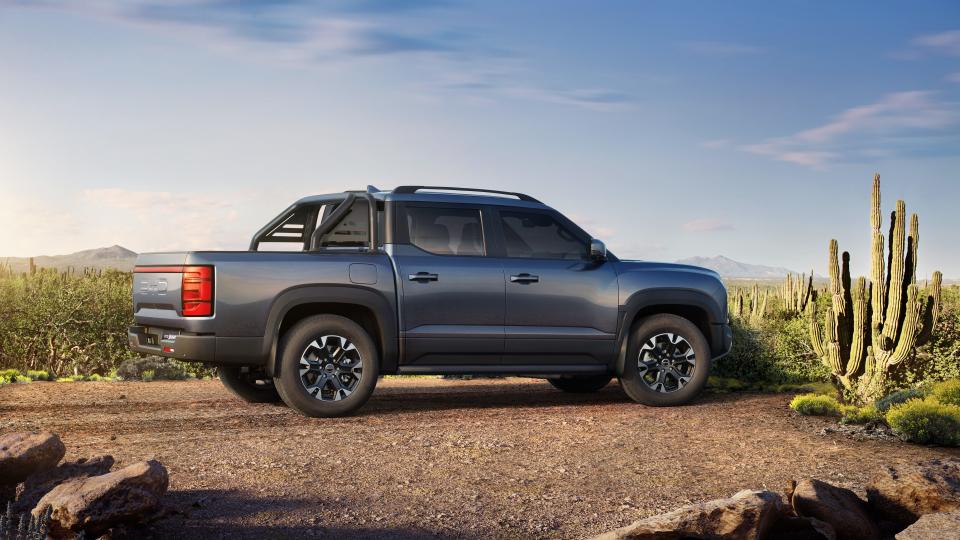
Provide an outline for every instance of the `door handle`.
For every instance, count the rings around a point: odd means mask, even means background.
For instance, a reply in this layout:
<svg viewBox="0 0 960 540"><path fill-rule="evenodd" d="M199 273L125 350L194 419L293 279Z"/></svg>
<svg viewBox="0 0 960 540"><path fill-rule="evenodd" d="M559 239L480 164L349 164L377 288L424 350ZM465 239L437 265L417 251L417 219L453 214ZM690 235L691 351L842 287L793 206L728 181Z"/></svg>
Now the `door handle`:
<svg viewBox="0 0 960 540"><path fill-rule="evenodd" d="M418 272L415 274L409 274L407 278L411 281L438 281L438 274L434 273L422 272Z"/></svg>
<svg viewBox="0 0 960 540"><path fill-rule="evenodd" d="M539 276L526 273L522 273L517 275L510 275L510 281L516 283L534 283L539 282Z"/></svg>

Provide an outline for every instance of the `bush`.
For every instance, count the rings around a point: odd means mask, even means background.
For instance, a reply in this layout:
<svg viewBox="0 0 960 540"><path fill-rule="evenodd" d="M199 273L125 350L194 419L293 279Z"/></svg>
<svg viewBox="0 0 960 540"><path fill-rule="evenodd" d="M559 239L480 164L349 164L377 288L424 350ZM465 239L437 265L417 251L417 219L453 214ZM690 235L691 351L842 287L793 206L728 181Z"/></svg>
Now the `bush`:
<svg viewBox="0 0 960 540"><path fill-rule="evenodd" d="M960 378L934 384L931 389L930 397L941 403L960 406Z"/></svg>
<svg viewBox="0 0 960 540"><path fill-rule="evenodd" d="M886 413L892 406L907 402L912 399L922 398L926 396L926 392L922 389L918 388L908 388L910 389L898 390L876 401L875 405L879 412Z"/></svg>
<svg viewBox="0 0 960 540"><path fill-rule="evenodd" d="M28 378L34 381L51 381L55 379L50 372L43 370L27 370L26 374Z"/></svg>
<svg viewBox="0 0 960 540"><path fill-rule="evenodd" d="M736 318L730 321L733 334L733 345L731 353L713 365L713 374L722 377L735 378L748 383L787 384L801 384L813 381L829 381L829 372L812 350L808 340L808 324L804 318L767 317L755 324Z"/></svg>
<svg viewBox="0 0 960 540"><path fill-rule="evenodd" d="M147 373L151 374L149 380L184 380L189 377L189 373L184 364L175 360L154 356L149 357L125 360L117 370L117 376L125 380L147 380Z"/></svg>
<svg viewBox="0 0 960 540"><path fill-rule="evenodd" d="M824 395L812 394L804 394L795 397L790 403L790 408L803 415L824 416L841 416L841 406L834 397Z"/></svg>
<svg viewBox="0 0 960 540"><path fill-rule="evenodd" d="M843 424L871 424L881 422L885 419L883 415L874 405L868 405L863 407L859 407L851 405L841 406L841 418L840 422Z"/></svg>
<svg viewBox="0 0 960 540"><path fill-rule="evenodd" d="M960 446L960 406L940 403L932 399L921 400L914 399L903 403L892 406L886 414L886 421L897 435L906 440L923 444L935 444L947 446Z"/></svg>

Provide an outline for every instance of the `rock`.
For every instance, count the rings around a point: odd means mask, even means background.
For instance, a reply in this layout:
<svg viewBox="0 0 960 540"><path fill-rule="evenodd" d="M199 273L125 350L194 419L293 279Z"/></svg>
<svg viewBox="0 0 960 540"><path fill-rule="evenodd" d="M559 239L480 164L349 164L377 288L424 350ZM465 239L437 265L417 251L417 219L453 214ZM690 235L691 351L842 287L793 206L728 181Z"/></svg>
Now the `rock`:
<svg viewBox="0 0 960 540"><path fill-rule="evenodd" d="M866 489L869 507L874 514L906 527L912 524L925 514L952 511L960 508L960 459L952 457L925 461L920 463L896 466L885 466L872 478Z"/></svg>
<svg viewBox="0 0 960 540"><path fill-rule="evenodd" d="M896 540L960 540L960 510L947 513L940 513L926 514L920 517L915 523L896 535Z"/></svg>
<svg viewBox="0 0 960 540"><path fill-rule="evenodd" d="M769 532L768 538L774 538L778 540L836 540L837 537L833 527L828 523L819 520L815 518L805 517L785 516L778 520Z"/></svg>
<svg viewBox="0 0 960 540"><path fill-rule="evenodd" d="M14 505L14 511L18 513L31 511L43 496L59 484L72 479L102 475L109 472L114 463L114 459L110 455L94 457L88 460L84 458L77 461L63 463L53 469L33 474L25 480L22 492Z"/></svg>
<svg viewBox="0 0 960 540"><path fill-rule="evenodd" d="M69 480L57 486L42 498L32 512L36 516L42 514L48 508L52 509L50 524L52 536L63 536L85 531L89 537L96 537L115 525L140 521L155 511L168 487L168 473L164 466L158 462L153 460L136 463L119 470L98 476Z"/></svg>
<svg viewBox="0 0 960 540"><path fill-rule="evenodd" d="M55 434L46 432L32 432L30 433L11 433L0 437L0 486L14 486L32 474L50 469L56 466L65 454L66 449L59 437Z"/></svg>
<svg viewBox="0 0 960 540"><path fill-rule="evenodd" d="M818 480L804 480L797 483L792 496L792 505L797 514L804 517L811 517L830 524L836 533L837 538L844 540L880 540L880 531L869 515L865 503L853 492L847 489L834 486Z"/></svg>
<svg viewBox="0 0 960 540"><path fill-rule="evenodd" d="M622 528L597 536L595 540L678 540L691 537L700 538L722 538L730 540L761 539L783 514L785 509L780 495L774 492L744 490L731 497L683 507L671 512L641 520Z"/></svg>

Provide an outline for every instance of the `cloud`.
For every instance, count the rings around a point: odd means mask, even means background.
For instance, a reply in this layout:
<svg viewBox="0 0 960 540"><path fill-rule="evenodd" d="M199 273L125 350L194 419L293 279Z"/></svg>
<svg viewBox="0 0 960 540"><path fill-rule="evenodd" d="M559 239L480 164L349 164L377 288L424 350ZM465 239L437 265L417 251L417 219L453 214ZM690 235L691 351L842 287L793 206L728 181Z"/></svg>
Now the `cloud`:
<svg viewBox="0 0 960 540"><path fill-rule="evenodd" d="M720 56L725 57L751 55L757 54L763 52L763 49L754 46L738 43L714 41L691 41L682 44L683 48L694 53L707 56Z"/></svg>
<svg viewBox="0 0 960 540"><path fill-rule="evenodd" d="M945 78L947 81L960 84L960 72L953 72L955 73L948 74Z"/></svg>
<svg viewBox="0 0 960 540"><path fill-rule="evenodd" d="M451 0L335 0L320 2L305 0L129 0L123 3L104 0L47 0L41 3L13 2L12 6L62 10L160 30L202 42L213 49L227 51L246 57L307 67L330 63L372 60L388 61L395 57L418 56L417 68L427 75L422 80L435 81L433 89L464 92L486 100L508 98L530 100L596 111L618 111L629 107L633 96L615 90L593 86L585 87L557 88L536 83L537 73L527 68L518 68L522 61L517 53L479 43L479 36L451 27L446 18L436 16L436 11L455 8ZM475 80L448 84L450 76Z"/></svg>
<svg viewBox="0 0 960 540"><path fill-rule="evenodd" d="M923 35L917 37L912 40L912 45L927 52L941 54L951 56L960 56L960 30L952 30L939 33Z"/></svg>
<svg viewBox="0 0 960 540"><path fill-rule="evenodd" d="M930 135L939 133L960 123L960 110L957 103L942 100L935 91L907 91L888 94L875 102L845 110L824 124L786 136L772 138L759 142L740 146L741 150L783 161L811 167L821 167L836 160L857 156L868 157L911 150L911 140L925 138L925 144L930 143Z"/></svg>
<svg viewBox="0 0 960 540"><path fill-rule="evenodd" d="M692 232L712 232L733 230L734 228L732 224L721 220L715 219L700 218L689 221L682 224L683 231Z"/></svg>

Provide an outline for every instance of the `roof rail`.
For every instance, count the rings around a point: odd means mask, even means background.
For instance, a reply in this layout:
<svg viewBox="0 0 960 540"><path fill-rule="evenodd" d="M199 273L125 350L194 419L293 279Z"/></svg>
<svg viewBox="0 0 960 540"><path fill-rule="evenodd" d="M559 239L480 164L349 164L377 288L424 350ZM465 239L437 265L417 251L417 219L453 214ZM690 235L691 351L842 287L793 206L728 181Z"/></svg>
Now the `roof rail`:
<svg viewBox="0 0 960 540"><path fill-rule="evenodd" d="M488 189L441 186L428 186L409 185L405 186L399 186L393 190L393 193L400 194L411 194L423 190L452 191L487 193L512 196L516 197L521 200L526 201L540 203L540 201L528 195L522 193Z"/></svg>

